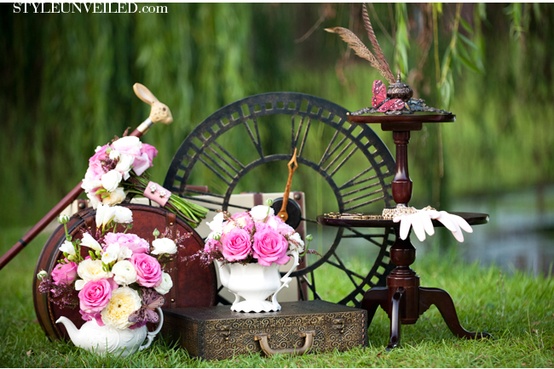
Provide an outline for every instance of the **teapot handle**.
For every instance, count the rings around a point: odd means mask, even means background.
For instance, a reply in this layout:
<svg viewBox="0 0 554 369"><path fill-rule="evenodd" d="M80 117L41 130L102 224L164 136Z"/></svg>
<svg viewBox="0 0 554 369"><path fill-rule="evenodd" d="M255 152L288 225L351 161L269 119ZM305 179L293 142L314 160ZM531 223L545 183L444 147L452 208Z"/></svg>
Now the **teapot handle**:
<svg viewBox="0 0 554 369"><path fill-rule="evenodd" d="M155 330L151 332L148 332L146 338L146 343L140 346L138 350L140 351L148 348L151 344L153 340L160 331L163 325L164 321L163 311L158 307L156 309L160 318L157 326Z"/></svg>
<svg viewBox="0 0 554 369"><path fill-rule="evenodd" d="M294 259L294 261L291 267L287 273L281 278L281 283L280 287L276 290L272 297L272 302L275 306L278 304L277 299L277 295L279 291L285 287L289 287L289 284L292 279L293 278L289 277L291 273L295 270L299 264L299 254L297 250L293 250L290 254Z"/></svg>

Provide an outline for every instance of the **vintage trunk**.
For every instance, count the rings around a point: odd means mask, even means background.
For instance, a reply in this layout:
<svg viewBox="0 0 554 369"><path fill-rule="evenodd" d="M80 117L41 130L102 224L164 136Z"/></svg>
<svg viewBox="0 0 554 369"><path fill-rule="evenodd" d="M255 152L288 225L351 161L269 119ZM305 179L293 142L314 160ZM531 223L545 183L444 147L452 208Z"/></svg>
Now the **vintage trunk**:
<svg viewBox="0 0 554 369"><path fill-rule="evenodd" d="M262 351L267 355L278 353L287 353L322 352L335 350L344 351L354 347L367 345L367 311L319 300L309 301L283 302L281 311L272 313L242 313L232 312L227 304L204 308L164 309L165 322L161 334L171 342L179 342L191 355L210 360L215 359L225 359L236 355Z"/></svg>

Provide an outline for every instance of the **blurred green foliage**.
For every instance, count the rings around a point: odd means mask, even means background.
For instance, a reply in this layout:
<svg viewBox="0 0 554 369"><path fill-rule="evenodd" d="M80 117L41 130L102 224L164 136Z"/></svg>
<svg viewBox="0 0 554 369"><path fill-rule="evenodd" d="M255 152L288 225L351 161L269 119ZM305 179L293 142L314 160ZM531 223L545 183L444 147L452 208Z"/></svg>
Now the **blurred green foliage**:
<svg viewBox="0 0 554 369"><path fill-rule="evenodd" d="M319 96L354 110L370 105L372 80L383 77L352 53L337 36L323 32L324 27L347 26L367 42L361 20L361 4L227 4L223 3L167 4L167 13L154 14L52 14L14 13L12 4L0 4L0 106L3 118L0 139L0 192L2 196L1 226L33 224L81 179L95 147L135 127L148 116L149 107L134 96L131 85L140 81L173 110L174 124L154 128L143 139L159 148L159 153L151 177L162 183L172 157L182 140L198 123L220 107L247 96L270 91L297 91ZM554 180L554 170L551 158L554 130L549 127L554 111L551 104L554 66L549 46L553 37L553 4L400 4L369 4L368 10L381 44L392 66L428 105L452 110L457 116L456 124L426 127L411 138L410 174L415 184L416 206L445 203L449 196L502 191L515 187L551 184ZM390 145L390 135L380 134Z"/></svg>

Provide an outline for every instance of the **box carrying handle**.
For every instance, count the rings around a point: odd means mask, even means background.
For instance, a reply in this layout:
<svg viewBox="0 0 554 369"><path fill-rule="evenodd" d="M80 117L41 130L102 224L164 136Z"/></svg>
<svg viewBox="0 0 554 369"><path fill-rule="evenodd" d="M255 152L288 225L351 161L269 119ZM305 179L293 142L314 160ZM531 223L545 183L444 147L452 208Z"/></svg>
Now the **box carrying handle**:
<svg viewBox="0 0 554 369"><path fill-rule="evenodd" d="M266 333L261 333L254 336L254 340L259 341L262 351L268 356L271 356L275 354L295 354L299 355L303 354L309 350L312 346L314 341L315 331L308 331L304 332L300 332L300 336L305 338L304 346L298 348L272 349L269 345L268 339L269 335Z"/></svg>

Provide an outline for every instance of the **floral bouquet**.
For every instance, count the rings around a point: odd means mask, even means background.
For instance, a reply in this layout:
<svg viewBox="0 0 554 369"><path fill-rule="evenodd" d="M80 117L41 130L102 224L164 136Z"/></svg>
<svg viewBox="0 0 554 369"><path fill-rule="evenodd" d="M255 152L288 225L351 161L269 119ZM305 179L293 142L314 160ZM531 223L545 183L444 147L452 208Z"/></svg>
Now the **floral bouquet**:
<svg viewBox="0 0 554 369"><path fill-rule="evenodd" d="M153 166L153 160L158 152L154 146L141 142L139 138L134 136L125 136L105 145L97 147L94 154L89 160L89 165L81 186L87 194L93 208L97 208L99 204L110 205L116 205L120 203L130 194L144 195L157 203L180 216L192 227L196 227L207 214L207 208L191 203L167 190L153 182L148 181L146 170Z"/></svg>
<svg viewBox="0 0 554 369"><path fill-rule="evenodd" d="M160 317L154 311L164 303L164 296L174 286L171 277L163 268L164 263L177 253L177 248L189 235L177 235L176 239L168 238L157 230L153 232L155 238L151 243L133 233L126 232L132 227L132 212L129 208L118 206L99 205L96 214L96 233L85 232L80 239L73 240L67 229L68 216L58 218L65 228L66 240L59 248L63 255L49 275L46 271L41 271L37 276L40 280L39 289L40 293L50 293L50 298L60 307L79 308L82 319L88 321L95 319L100 326L106 325L118 329L133 329L141 327L150 322L157 323ZM124 232L117 232L118 224L124 224Z"/></svg>
<svg viewBox="0 0 554 369"><path fill-rule="evenodd" d="M305 244L298 232L276 215L272 207L264 205L258 205L247 211L237 213L233 215L227 212L220 212L215 215L212 221L207 223L211 231L206 239L202 257L205 263L210 263L215 260L225 263L257 263L264 266L275 264L284 265L290 260L288 253L295 250L301 255L305 250ZM312 238L308 235L307 240Z"/></svg>

